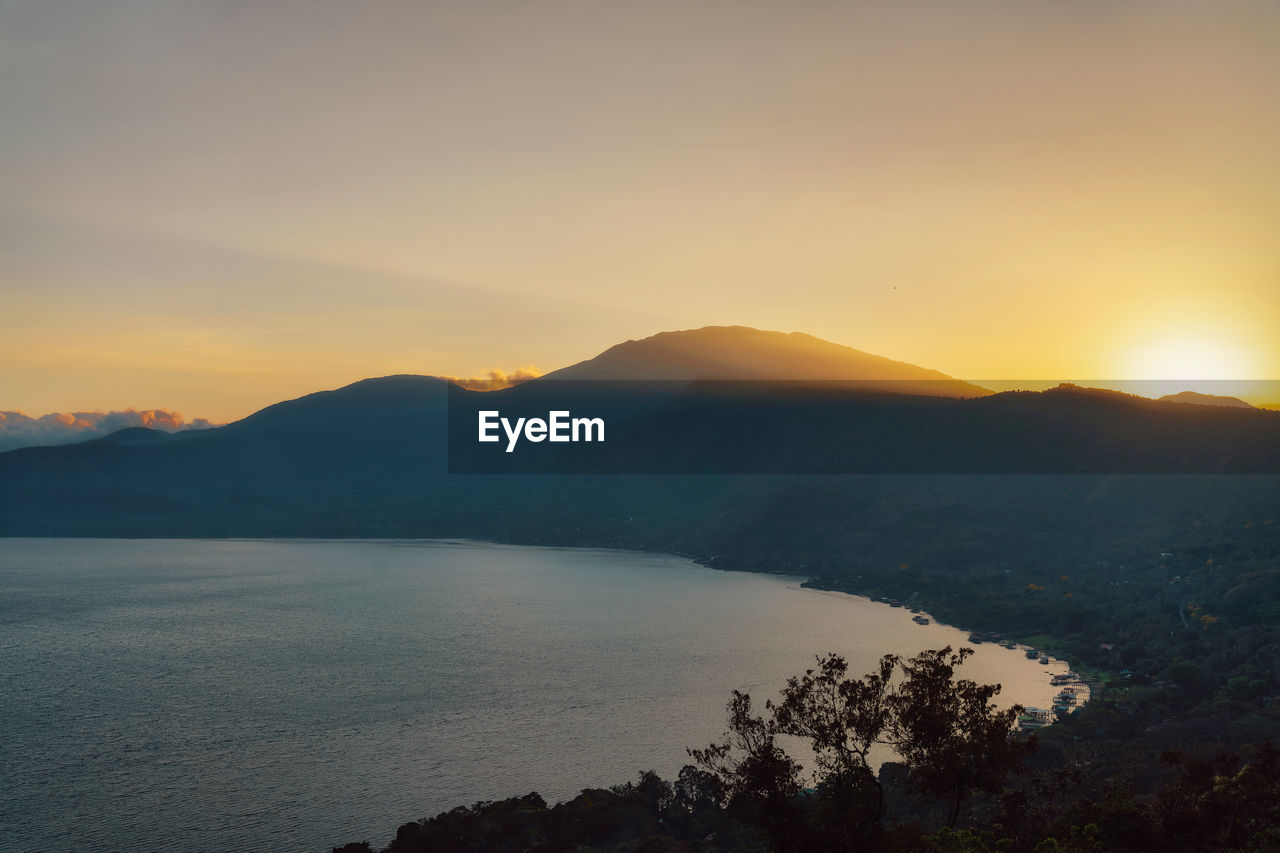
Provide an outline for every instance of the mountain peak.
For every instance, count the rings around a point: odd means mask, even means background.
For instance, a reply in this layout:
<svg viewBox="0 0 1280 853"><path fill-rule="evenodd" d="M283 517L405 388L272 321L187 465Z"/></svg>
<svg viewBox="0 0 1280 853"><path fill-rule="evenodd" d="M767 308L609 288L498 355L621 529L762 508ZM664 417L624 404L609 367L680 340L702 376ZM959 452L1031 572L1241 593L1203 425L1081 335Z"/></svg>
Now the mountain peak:
<svg viewBox="0 0 1280 853"><path fill-rule="evenodd" d="M990 392L940 372L878 356L802 333L762 330L744 326L709 326L696 329L662 332L643 339L625 341L588 360L546 375L554 379L597 380L665 380L732 379L780 381L834 381L864 383L886 383L885 391L953 396L981 396Z"/></svg>
<svg viewBox="0 0 1280 853"><path fill-rule="evenodd" d="M168 431L139 426L133 426L120 429L105 436L90 440L105 443L125 445L147 444L169 440L172 436Z"/></svg>
<svg viewBox="0 0 1280 853"><path fill-rule="evenodd" d="M1187 390L1174 394L1166 395L1159 398L1159 401L1193 405L1241 408L1254 408L1252 405L1236 397L1231 396L1206 394Z"/></svg>

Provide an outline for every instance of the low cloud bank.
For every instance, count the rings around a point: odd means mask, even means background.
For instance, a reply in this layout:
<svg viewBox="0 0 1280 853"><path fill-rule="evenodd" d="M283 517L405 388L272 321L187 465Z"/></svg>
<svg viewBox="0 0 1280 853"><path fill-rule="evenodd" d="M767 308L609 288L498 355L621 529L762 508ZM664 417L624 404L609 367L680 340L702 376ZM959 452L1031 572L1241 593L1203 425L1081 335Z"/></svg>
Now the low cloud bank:
<svg viewBox="0 0 1280 853"><path fill-rule="evenodd" d="M45 446L72 443L102 437L128 427L145 427L170 432L208 428L216 425L203 418L186 421L180 413L154 409L140 411L128 409L123 411L96 412L52 413L33 418L17 411L0 411L0 452L28 446Z"/></svg>
<svg viewBox="0 0 1280 853"><path fill-rule="evenodd" d="M471 390L488 391L504 389L536 378L541 375L540 371L533 367L522 367L510 373L506 373L500 370L489 370L486 378L464 378L449 376L443 376L442 378L461 387Z"/></svg>

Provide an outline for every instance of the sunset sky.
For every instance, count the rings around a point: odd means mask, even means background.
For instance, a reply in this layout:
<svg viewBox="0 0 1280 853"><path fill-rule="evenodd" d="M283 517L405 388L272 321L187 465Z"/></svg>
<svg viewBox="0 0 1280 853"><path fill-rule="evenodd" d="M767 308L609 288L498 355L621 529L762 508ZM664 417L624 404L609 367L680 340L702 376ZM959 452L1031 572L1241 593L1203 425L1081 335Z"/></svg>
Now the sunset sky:
<svg viewBox="0 0 1280 853"><path fill-rule="evenodd" d="M1272 2L641 2L229 2L0 0L0 409L30 413L157 407L224 422L278 400L388 372L476 375L528 366L554 370L628 338L719 323L798 331L967 378L1280 378L1280 4Z"/></svg>

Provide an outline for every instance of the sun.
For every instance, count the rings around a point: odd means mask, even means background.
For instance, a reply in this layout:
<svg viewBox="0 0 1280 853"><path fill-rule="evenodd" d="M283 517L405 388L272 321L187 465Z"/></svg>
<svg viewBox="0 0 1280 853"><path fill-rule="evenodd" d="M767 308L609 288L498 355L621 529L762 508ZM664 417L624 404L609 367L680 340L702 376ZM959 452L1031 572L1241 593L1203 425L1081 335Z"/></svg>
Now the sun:
<svg viewBox="0 0 1280 853"><path fill-rule="evenodd" d="M1244 379L1252 375L1252 364L1243 348L1225 336L1210 335L1202 332L1188 332L1165 336L1137 347L1130 352L1126 372L1128 379L1200 382Z"/></svg>
<svg viewBox="0 0 1280 853"><path fill-rule="evenodd" d="M1257 397L1255 365L1245 348L1224 335L1217 337L1201 332L1189 332L1158 338L1129 352L1129 359L1121 385L1127 391L1152 398L1185 391L1238 397L1252 392Z"/></svg>

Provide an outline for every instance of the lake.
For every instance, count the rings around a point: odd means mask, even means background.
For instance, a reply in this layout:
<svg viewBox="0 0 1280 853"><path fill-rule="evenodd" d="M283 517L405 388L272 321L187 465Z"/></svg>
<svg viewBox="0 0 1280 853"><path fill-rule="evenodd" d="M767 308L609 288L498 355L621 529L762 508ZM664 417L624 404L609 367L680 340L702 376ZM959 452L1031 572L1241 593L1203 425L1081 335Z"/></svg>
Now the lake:
<svg viewBox="0 0 1280 853"><path fill-rule="evenodd" d="M801 589L796 578L710 570L677 557L634 552L526 547L450 541L160 540L0 539L0 676L5 710L0 720L0 848L27 851L85 850L322 851L351 840L387 844L399 824L463 804L538 791L551 803L583 788L623 783L645 768L672 779L687 759L685 748L704 746L722 733L730 690L747 690L759 703L828 650L848 656L855 674L871 670L880 655L964 644L966 634L944 625L914 625L908 612L852 596ZM1066 666L1028 661L1021 652L984 644L960 672L968 678L1005 684L1000 700L1047 707L1056 691L1048 677Z"/></svg>

